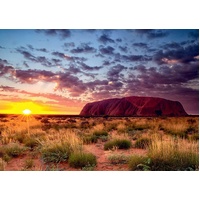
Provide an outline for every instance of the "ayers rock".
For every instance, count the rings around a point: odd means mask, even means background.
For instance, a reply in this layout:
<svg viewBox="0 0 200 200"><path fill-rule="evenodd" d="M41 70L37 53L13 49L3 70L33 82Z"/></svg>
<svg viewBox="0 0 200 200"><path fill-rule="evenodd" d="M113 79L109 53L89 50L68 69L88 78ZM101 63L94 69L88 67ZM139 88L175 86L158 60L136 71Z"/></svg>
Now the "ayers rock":
<svg viewBox="0 0 200 200"><path fill-rule="evenodd" d="M100 101L89 103L85 105L80 113L81 116L134 116L186 116L187 114L184 109L180 102L176 101L173 101L161 98L153 97L144 97L133 96L129 97L119 98L108 99Z"/></svg>

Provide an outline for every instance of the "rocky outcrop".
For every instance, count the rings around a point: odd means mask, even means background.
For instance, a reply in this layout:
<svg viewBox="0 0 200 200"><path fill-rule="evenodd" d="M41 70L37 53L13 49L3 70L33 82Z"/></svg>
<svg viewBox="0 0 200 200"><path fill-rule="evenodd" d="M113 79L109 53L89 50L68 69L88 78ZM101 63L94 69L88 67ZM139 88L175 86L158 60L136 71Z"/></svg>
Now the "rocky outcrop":
<svg viewBox="0 0 200 200"><path fill-rule="evenodd" d="M106 116L104 115L111 116L183 116L187 115L187 114L184 109L180 102L176 101L173 101L161 98L151 97L142 97L133 96L129 97L109 99L108 99L100 101L89 103L85 105L80 113L81 116Z"/></svg>

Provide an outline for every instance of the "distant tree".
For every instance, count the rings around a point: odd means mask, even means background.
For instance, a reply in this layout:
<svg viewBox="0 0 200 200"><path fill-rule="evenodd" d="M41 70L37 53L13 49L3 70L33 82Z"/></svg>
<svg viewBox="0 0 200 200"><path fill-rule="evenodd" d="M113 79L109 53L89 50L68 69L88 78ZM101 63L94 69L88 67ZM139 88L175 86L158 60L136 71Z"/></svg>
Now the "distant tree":
<svg viewBox="0 0 200 200"><path fill-rule="evenodd" d="M158 116L162 116L162 110L155 110L156 115Z"/></svg>

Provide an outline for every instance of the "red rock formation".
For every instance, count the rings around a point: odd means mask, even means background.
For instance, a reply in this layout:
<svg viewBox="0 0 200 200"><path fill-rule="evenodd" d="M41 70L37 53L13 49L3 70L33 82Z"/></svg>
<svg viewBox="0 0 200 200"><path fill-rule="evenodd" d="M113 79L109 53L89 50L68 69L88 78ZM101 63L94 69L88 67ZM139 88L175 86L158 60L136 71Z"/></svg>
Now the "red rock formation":
<svg viewBox="0 0 200 200"><path fill-rule="evenodd" d="M127 97L119 99L120 98L109 99L90 103L86 104L83 108L80 114L80 115L85 116L106 116L104 115L113 116L166 116L183 116L187 115L187 114L184 109L180 102L176 101L167 100L162 98L148 97L141 97L133 96L131 97Z"/></svg>

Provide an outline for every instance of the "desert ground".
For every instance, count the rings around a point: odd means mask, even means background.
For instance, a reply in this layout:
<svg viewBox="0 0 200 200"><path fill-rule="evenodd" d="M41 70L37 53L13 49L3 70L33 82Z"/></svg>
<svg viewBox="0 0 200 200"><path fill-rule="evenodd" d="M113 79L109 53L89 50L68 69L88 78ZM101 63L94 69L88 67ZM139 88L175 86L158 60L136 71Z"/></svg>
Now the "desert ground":
<svg viewBox="0 0 200 200"><path fill-rule="evenodd" d="M0 120L0 170L9 171L107 171L199 171L199 116L175 117L110 117L106 116L102 117L91 117L43 115L1 115Z"/></svg>

